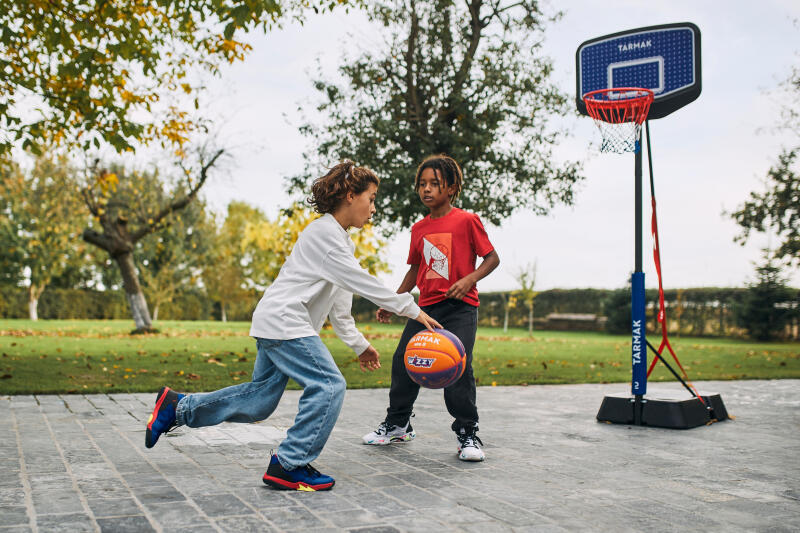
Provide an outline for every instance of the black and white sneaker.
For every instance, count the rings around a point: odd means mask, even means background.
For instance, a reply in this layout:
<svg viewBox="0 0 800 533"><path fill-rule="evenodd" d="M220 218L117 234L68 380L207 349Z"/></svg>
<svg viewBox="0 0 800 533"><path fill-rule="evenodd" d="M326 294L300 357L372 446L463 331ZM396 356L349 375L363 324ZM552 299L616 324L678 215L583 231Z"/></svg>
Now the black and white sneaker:
<svg viewBox="0 0 800 533"><path fill-rule="evenodd" d="M385 421L380 424L376 430L362 437L364 444L373 445L386 445L398 442L408 442L415 438L416 435L409 421L404 427L394 425L390 426Z"/></svg>
<svg viewBox="0 0 800 533"><path fill-rule="evenodd" d="M481 447L483 444L479 437L476 435L476 431L462 428L456 435L458 442L458 458L463 461L482 461L485 459L485 455Z"/></svg>

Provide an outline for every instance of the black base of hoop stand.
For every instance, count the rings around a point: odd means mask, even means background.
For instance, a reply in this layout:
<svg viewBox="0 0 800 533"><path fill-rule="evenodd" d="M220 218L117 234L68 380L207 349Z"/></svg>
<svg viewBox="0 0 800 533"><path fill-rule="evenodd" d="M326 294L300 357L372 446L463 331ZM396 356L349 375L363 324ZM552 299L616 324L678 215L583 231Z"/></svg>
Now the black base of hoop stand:
<svg viewBox="0 0 800 533"><path fill-rule="evenodd" d="M640 396L638 400L635 396L624 393L605 396L597 415L597 421L619 424L648 426L672 429L688 429L708 424L712 422L727 420L729 416L719 393L699 393L707 405L696 398L675 398L675 393L654 391L649 397Z"/></svg>

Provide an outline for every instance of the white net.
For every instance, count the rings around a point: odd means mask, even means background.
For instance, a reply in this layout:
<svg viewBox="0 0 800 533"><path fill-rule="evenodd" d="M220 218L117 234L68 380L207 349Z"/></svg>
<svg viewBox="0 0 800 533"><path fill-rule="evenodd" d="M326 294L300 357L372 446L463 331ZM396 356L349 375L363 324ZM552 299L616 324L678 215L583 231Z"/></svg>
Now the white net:
<svg viewBox="0 0 800 533"><path fill-rule="evenodd" d="M606 153L617 153L638 152L640 145L641 124L635 122L613 123L606 122L602 120L595 119L594 121L601 133L602 137L602 143L599 151Z"/></svg>

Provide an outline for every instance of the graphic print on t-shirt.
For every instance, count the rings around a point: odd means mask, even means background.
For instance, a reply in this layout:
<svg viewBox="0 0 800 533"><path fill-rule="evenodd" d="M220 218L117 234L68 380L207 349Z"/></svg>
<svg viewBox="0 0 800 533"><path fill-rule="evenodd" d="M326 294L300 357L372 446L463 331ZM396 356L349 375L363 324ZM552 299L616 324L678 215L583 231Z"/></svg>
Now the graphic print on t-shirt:
<svg viewBox="0 0 800 533"><path fill-rule="evenodd" d="M444 278L449 281L452 233L439 233L437 234L429 234L423 237L423 254L425 263L428 269L425 276L426 279Z"/></svg>

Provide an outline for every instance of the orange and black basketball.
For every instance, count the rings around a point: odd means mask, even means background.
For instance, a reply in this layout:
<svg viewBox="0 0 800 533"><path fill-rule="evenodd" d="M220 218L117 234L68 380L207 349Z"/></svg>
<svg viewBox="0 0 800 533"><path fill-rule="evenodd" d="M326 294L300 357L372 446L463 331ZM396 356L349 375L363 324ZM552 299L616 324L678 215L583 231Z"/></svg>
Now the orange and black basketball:
<svg viewBox="0 0 800 533"><path fill-rule="evenodd" d="M433 389L444 388L454 383L460 378L464 371L466 363L466 355L462 342L452 333L443 329L435 329L434 331L424 330L412 337L406 348L404 359L406 369L411 379L418 384L424 387Z"/></svg>

